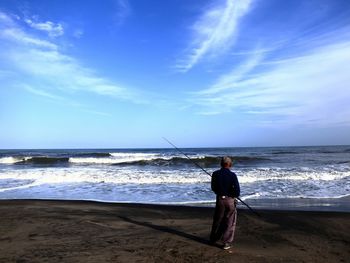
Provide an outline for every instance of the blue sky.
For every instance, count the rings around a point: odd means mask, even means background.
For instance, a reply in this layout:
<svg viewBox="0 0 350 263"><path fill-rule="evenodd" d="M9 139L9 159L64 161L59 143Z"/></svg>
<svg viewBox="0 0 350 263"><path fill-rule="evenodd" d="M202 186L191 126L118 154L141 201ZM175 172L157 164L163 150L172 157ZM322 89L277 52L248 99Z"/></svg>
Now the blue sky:
<svg viewBox="0 0 350 263"><path fill-rule="evenodd" d="M350 144L350 73L350 1L344 0L247 0L189 1L185 0L163 1L116 0L94 1L32 1L1 0L0 8L0 148L61 148L170 147L161 137L166 136L180 147L307 145Z"/></svg>

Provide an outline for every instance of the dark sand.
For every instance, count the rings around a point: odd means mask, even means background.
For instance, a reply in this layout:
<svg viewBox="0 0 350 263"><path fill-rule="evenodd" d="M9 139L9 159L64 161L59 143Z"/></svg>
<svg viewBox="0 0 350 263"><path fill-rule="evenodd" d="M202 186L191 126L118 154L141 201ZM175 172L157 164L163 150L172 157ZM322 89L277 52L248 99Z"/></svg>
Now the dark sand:
<svg viewBox="0 0 350 263"><path fill-rule="evenodd" d="M316 212L260 210L262 217L258 218L247 210L239 210L236 238L233 248L227 251L217 247L209 245L207 241L211 223L213 208L202 208L127 204L114 204L78 201L44 201L26 200L10 201L2 200L0 204L0 262L195 262L299 262L350 262L350 213L332 212Z"/></svg>

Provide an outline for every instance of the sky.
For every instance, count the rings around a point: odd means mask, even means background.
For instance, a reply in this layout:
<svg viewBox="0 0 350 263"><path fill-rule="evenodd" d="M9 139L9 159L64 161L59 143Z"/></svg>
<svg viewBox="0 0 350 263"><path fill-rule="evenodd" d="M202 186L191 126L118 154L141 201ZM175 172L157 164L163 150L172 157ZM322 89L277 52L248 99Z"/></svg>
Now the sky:
<svg viewBox="0 0 350 263"><path fill-rule="evenodd" d="M170 147L162 137L166 137L179 147L233 147L327 145L350 145L350 0L195 0L151 1L133 0L75 1L45 0L0 0L0 148L145 148Z"/></svg>

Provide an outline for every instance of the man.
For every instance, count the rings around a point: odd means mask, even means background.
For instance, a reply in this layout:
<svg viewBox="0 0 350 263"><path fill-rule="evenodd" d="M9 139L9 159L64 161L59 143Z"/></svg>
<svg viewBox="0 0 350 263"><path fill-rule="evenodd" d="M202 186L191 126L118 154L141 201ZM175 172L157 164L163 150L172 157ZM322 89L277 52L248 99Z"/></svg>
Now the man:
<svg viewBox="0 0 350 263"><path fill-rule="evenodd" d="M229 249L231 246L232 241L233 243L237 215L236 204L237 202L235 198L239 197L240 193L240 188L238 180L236 174L229 170L232 166L232 160L228 157L223 157L221 161L221 169L214 172L212 176L211 185L212 190L216 195L216 205L213 220L212 228L210 236L210 240L213 244L221 239L224 244L223 249Z"/></svg>

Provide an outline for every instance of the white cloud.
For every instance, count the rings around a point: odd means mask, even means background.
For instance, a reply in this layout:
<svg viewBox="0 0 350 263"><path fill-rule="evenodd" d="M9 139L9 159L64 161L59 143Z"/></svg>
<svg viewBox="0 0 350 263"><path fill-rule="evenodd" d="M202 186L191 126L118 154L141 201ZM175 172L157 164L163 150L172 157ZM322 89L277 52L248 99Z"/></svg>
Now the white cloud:
<svg viewBox="0 0 350 263"><path fill-rule="evenodd" d="M56 103L61 103L68 104L74 107L78 107L81 111L91 114L108 117L112 117L112 114L104 112L93 110L91 110L89 106L85 105L58 95L54 94L51 93L41 89L35 88L25 84L22 84L17 86L24 89L33 94L47 98Z"/></svg>
<svg viewBox="0 0 350 263"><path fill-rule="evenodd" d="M0 50L1 57L6 61L6 65L16 70L18 74L22 74L22 85L27 90L38 95L50 98L58 98L55 94L55 92L70 94L81 92L87 92L103 96L107 96L121 100L126 100L135 103L146 103L146 101L139 93L116 84L112 81L99 75L97 72L81 64L78 60L71 56L65 54L60 51L60 46L51 40L44 39L32 33L26 32L24 27L11 18L10 16L0 12L0 38L3 43L11 43L11 45L6 45L7 49Z"/></svg>
<svg viewBox="0 0 350 263"><path fill-rule="evenodd" d="M24 21L31 27L37 30L46 32L50 37L56 37L61 36L64 34L64 30L62 25L59 23L54 23L50 21L42 22L38 22L34 21L31 19L25 19Z"/></svg>
<svg viewBox="0 0 350 263"><path fill-rule="evenodd" d="M237 82L243 79L241 78L246 78L246 75L255 69L262 61L264 57L264 51L256 51L251 53L252 55L243 63L237 67L236 67L228 74L226 74L220 77L214 85L208 89L202 90L200 93L204 95L215 94L221 91L225 90L230 89L234 86L236 82Z"/></svg>
<svg viewBox="0 0 350 263"><path fill-rule="evenodd" d="M350 41L344 41L337 43L330 44L310 51L306 54L287 59L282 59L273 63L264 65L264 68L249 74L245 69L251 69L259 60L254 56L247 63L248 67L244 66L237 70L242 74L236 74L235 70L222 76L210 87L195 94L192 102L201 108L200 113L205 114L212 113L216 114L231 112L247 116L253 116L254 121L261 119L261 123L271 123L265 120L286 124L304 124L309 122L313 124L346 123L350 124L350 95L348 66L350 59Z"/></svg>
<svg viewBox="0 0 350 263"><path fill-rule="evenodd" d="M34 94L41 96L46 97L53 100L57 101L60 100L64 100L64 98L60 96L53 94L49 93L49 92L32 87L28 85L23 84L19 86Z"/></svg>
<svg viewBox="0 0 350 263"><path fill-rule="evenodd" d="M57 49L57 45L49 41L40 39L32 36L26 33L20 29L15 27L10 27L12 28L7 28L3 29L0 33L0 37L10 41L16 42L20 45L27 45L51 49L55 50Z"/></svg>
<svg viewBox="0 0 350 263"><path fill-rule="evenodd" d="M138 97L130 91L117 85L106 79L97 75L94 71L80 65L78 61L71 57L54 50L48 51L49 50L27 49L23 52L22 52L17 49L15 52L8 53L8 58L17 68L35 78L39 78L41 83L47 83L49 87L53 87L56 89L63 91L76 92L81 91L86 92L90 92L101 95L109 96L120 99L129 100L136 102Z"/></svg>
<svg viewBox="0 0 350 263"><path fill-rule="evenodd" d="M21 18L17 15L11 14L7 14L3 12L0 9L0 27L5 26L15 26L17 21L21 20Z"/></svg>
<svg viewBox="0 0 350 263"><path fill-rule="evenodd" d="M186 51L185 58L178 61L176 68L181 71L185 72L189 70L203 58L204 56L209 54L215 56L226 51L234 44L239 28L239 22L242 17L248 13L251 8L252 0L226 0L226 4L217 6L205 12L198 21L197 20L193 27L193 35L189 49Z"/></svg>

